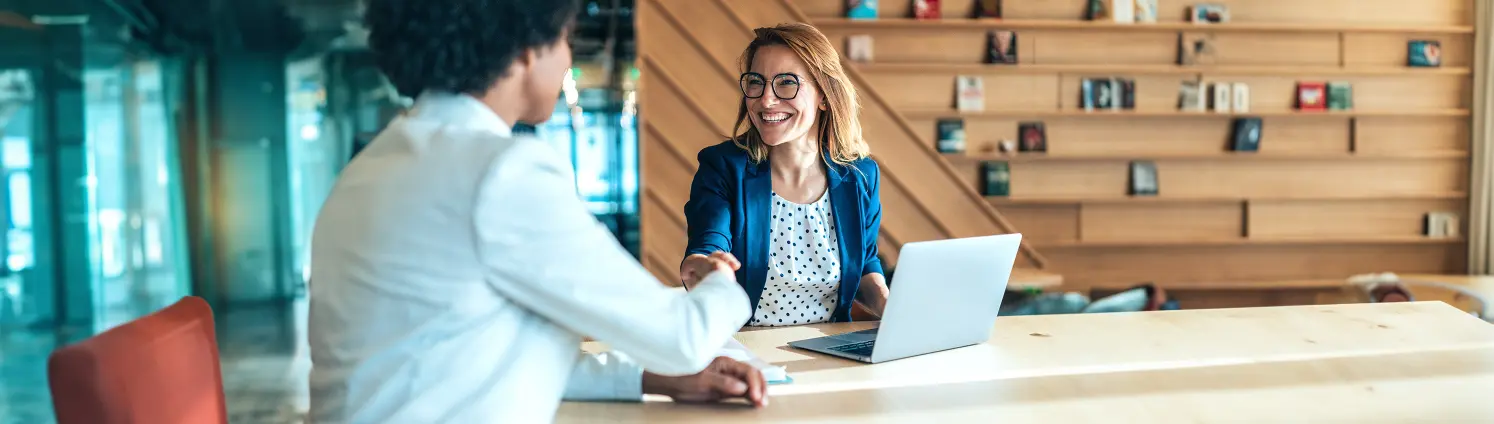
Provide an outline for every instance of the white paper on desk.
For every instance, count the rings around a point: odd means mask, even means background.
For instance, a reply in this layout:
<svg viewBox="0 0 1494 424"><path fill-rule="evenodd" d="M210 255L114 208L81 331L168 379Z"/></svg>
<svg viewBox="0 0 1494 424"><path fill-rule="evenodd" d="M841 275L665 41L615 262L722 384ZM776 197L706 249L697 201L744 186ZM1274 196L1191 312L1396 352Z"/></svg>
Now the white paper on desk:
<svg viewBox="0 0 1494 424"><path fill-rule="evenodd" d="M788 379L785 367L773 365L755 356L749 349L733 338L731 338L723 347L719 354L739 361L747 363L762 372L767 383L778 383L787 381Z"/></svg>

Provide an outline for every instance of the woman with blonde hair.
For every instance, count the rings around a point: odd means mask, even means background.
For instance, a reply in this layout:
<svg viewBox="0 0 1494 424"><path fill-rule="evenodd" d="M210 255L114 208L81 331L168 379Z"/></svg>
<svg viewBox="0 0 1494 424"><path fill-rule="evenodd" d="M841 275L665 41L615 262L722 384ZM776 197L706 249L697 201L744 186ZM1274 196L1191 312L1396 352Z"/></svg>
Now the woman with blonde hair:
<svg viewBox="0 0 1494 424"><path fill-rule="evenodd" d="M852 304L859 302L875 316L884 310L888 292L877 249L880 220L879 171L861 134L858 97L829 39L810 25L795 23L759 29L741 57L739 86L742 97L731 140L703 149L685 209L689 238L680 280L688 289L700 280L696 265L727 254L740 259L737 279L749 296L753 313L749 326L779 326L850 320Z"/></svg>

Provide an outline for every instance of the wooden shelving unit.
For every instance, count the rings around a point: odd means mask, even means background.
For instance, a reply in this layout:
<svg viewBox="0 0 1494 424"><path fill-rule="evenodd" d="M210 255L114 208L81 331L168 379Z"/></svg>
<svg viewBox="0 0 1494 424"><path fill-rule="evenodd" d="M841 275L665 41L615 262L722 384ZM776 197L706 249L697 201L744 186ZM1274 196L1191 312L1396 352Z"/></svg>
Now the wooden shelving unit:
<svg viewBox="0 0 1494 424"><path fill-rule="evenodd" d="M1011 196L986 197L1065 276L1065 287L1127 285L1143 281L1182 285L1213 281L1238 281L1245 287L1287 287L1291 281L1318 281L1369 272L1457 273L1466 259L1466 241L1461 237L1433 238L1422 235L1422 219L1430 211L1467 211L1474 53L1473 0L1358 0L1348 14L1343 3L1293 0L1228 0L1234 23L1201 25L1180 21L1185 3L1163 3L1162 22L1125 24L1081 20L1083 0L1004 2L1005 19L969 19L973 7L962 2L942 2L943 19L915 20L904 2L883 2L877 20L847 20L842 0L794 0L841 50L850 36L872 37L873 57L867 62L844 61L934 149L940 120L963 119L967 152L939 155L979 191L983 186L982 161L1009 162ZM1178 111L1178 88L1188 80L1248 84L1252 101L1248 112ZM1122 77L1135 81L1134 110L1083 110L1079 88L1084 78ZM1353 85L1352 111L1298 111L1295 105L1296 85L1308 81L1340 81ZM1019 126L1034 120L1045 124L1048 152L1003 154L994 149L1001 140L1019 140ZM1233 118L1263 118L1260 152L1228 151ZM984 64L987 31L1016 31L1018 64ZM1159 195L1127 196L1130 160L1152 160L1158 168ZM1216 47L1212 65L1178 66L1179 40L1211 33ZM983 111L955 110L955 76L980 76L985 92ZM1442 43L1442 67L1406 67L1410 40L1433 40ZM875 154L878 126L864 122Z"/></svg>
<svg viewBox="0 0 1494 424"><path fill-rule="evenodd" d="M1464 238L1400 237L1362 237L1358 238L1311 238L1289 239L1256 239L1248 238L1226 239L1162 240L1096 240L1074 241L1033 241L1034 246L1045 249L1060 248L1107 248L1156 247L1200 247L1223 246L1260 246L1293 245L1320 246L1343 245L1435 244L1453 244L1465 242Z"/></svg>
<svg viewBox="0 0 1494 424"><path fill-rule="evenodd" d="M862 30L887 29L961 30L972 29L1043 30L1168 32L1187 31L1243 32L1305 33L1401 33L1424 34L1473 34L1473 26L1459 25L1413 25L1379 24L1331 25L1311 23L1280 23L1242 22L1218 24L1198 24L1186 22L1118 23L1098 21L1026 19L974 19L950 18L935 20L919 20L908 18L884 18L873 20L859 20L844 18L819 18L814 21L816 26L829 29L841 29L845 28Z"/></svg>
<svg viewBox="0 0 1494 424"><path fill-rule="evenodd" d="M1335 77L1340 76L1412 76L1441 75L1462 76L1471 75L1471 69L1467 67L1414 68L1390 66L1366 66L1348 67L1326 66L1208 66L1097 64L1017 64L1011 65L968 63L896 63L876 62L872 63L856 63L852 65L867 72L904 73L996 74L1006 73L1023 74L1048 74L1055 73L1109 75L1195 75L1218 76L1249 75Z"/></svg>
<svg viewBox="0 0 1494 424"><path fill-rule="evenodd" d="M990 154L945 154L946 159L955 162L1005 161L1012 162L1083 161L1150 160L1234 161L1241 160L1281 161L1294 160L1395 160L1469 158L1469 151L1409 151L1405 152L1336 153L1280 153L1258 152L1225 152L1201 154L1183 153L1149 153L1145 152L1125 153L1061 154L1020 153L1012 155Z"/></svg>
<svg viewBox="0 0 1494 424"><path fill-rule="evenodd" d="M1311 111L1283 110L1254 110L1246 112L1223 113L1207 111L1151 110L1120 110L1116 111L1104 110L1089 111L1081 110L991 110L970 112L951 109L941 110L931 109L902 110L904 116L914 119L962 118L971 119L980 119L1022 117L1058 117L1113 118L1127 119L1134 118L1199 119L1242 117L1303 118L1401 117L1469 117L1471 112L1467 109L1430 109L1397 111L1389 110Z"/></svg>
<svg viewBox="0 0 1494 424"><path fill-rule="evenodd" d="M1159 203L1237 203L1253 201L1270 201L1275 202L1298 201L1353 201L1376 200L1386 201L1403 200L1446 200L1467 199L1468 193L1459 191L1451 192L1428 192L1406 193L1339 195L1280 195L1258 196L1147 196L1109 197L1005 197L991 196L986 199L996 205L1066 205L1089 204L1136 204Z"/></svg>

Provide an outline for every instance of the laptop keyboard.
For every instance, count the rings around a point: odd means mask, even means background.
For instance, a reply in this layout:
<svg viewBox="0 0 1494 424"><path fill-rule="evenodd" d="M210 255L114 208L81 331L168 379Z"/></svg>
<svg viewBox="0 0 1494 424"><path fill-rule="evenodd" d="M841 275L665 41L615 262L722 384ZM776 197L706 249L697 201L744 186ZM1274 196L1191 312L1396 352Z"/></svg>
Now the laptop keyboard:
<svg viewBox="0 0 1494 424"><path fill-rule="evenodd" d="M867 341L837 346L828 349L832 350L860 356L869 357L872 355L875 340Z"/></svg>

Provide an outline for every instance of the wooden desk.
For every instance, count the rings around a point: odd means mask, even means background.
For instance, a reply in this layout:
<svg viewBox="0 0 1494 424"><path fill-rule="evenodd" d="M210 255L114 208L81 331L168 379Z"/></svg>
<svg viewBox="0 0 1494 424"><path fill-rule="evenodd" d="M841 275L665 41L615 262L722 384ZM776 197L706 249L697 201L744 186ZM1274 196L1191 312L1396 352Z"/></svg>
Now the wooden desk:
<svg viewBox="0 0 1494 424"><path fill-rule="evenodd" d="M767 361L786 366L795 383L770 387L771 405L758 411L741 405L678 405L667 402L621 403L563 403L557 422L996 422L1494 422L1494 327L1438 301L1108 314L999 317L990 343L871 366L785 347L789 341L870 327L871 323L831 324L742 332L736 337Z"/></svg>

